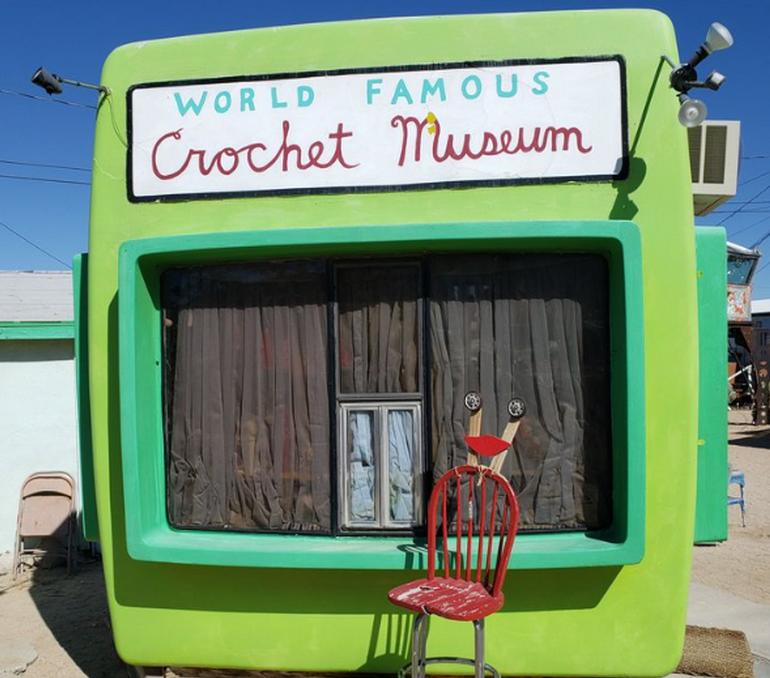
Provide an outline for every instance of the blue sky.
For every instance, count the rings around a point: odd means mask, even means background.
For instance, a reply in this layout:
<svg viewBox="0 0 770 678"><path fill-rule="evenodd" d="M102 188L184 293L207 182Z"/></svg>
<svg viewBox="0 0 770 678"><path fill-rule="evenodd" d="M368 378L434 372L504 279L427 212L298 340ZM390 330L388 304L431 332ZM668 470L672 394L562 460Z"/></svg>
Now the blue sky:
<svg viewBox="0 0 770 678"><path fill-rule="evenodd" d="M28 80L40 64L64 76L97 83L103 61L114 47L127 42L181 35L286 24L372 17L559 9L623 7L630 5L615 2L567 1L424 0L420 3L395 1L318 3L298 1L287 3L235 2L190 2L134 0L130 3L82 2L2 3L0 10L0 200L0 221L51 254L51 258L0 225L0 269L61 269L77 253L86 250L94 110L86 107L95 103L95 93L68 87L60 98L81 107L22 97L18 93L49 98ZM735 199L697 223L726 225L729 239L748 246L770 232L770 56L767 49L770 7L765 1L700 2L667 0L655 3L636 2L631 6L652 7L666 12L674 21L683 58L687 58L702 40L710 22L717 19L729 27L736 40L734 48L711 56L701 75L715 68L728 76L721 92L703 94L711 119L737 119L742 121L742 155L739 192ZM769 253L756 280L754 297L770 297L770 236L760 248ZM50 179L75 183L57 183L7 178L7 175ZM13 163L33 163L79 168L61 169Z"/></svg>

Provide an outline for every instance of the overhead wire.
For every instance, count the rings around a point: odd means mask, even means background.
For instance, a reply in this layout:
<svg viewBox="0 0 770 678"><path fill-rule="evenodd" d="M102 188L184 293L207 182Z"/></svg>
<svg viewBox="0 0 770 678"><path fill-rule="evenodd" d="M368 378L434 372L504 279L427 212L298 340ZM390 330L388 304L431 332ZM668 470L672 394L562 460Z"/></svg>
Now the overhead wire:
<svg viewBox="0 0 770 678"><path fill-rule="evenodd" d="M770 207L761 207L757 209L750 209L741 211L742 214L759 214L770 213ZM727 214L734 214L738 212L738 210L713 210L712 214L718 215Z"/></svg>
<svg viewBox="0 0 770 678"><path fill-rule="evenodd" d="M732 218L737 214L744 211L745 207L753 202L767 191L770 190L770 182L768 185L758 192L743 205L742 205L734 211L723 218L719 223L719 225L724 224L728 219Z"/></svg>
<svg viewBox="0 0 770 678"><path fill-rule="evenodd" d="M34 248L68 268L71 269L71 266L44 248L35 243L2 221L0 221L0 225L7 230Z"/></svg>
<svg viewBox="0 0 770 678"><path fill-rule="evenodd" d="M760 220L742 228L737 231L733 232L729 237L734 238L740 234L753 228L769 220L770 220L770 216L760 219Z"/></svg>
<svg viewBox="0 0 770 678"><path fill-rule="evenodd" d="M6 179L27 181L51 183L64 184L78 185L91 186L90 182L73 180L49 178L1 174L0 172L0 179Z"/></svg>
<svg viewBox="0 0 770 678"><path fill-rule="evenodd" d="M756 180L764 177L770 175L770 170L767 171L748 179L738 183L739 186L743 186Z"/></svg>
<svg viewBox="0 0 770 678"><path fill-rule="evenodd" d="M756 275L763 270L769 265L770 265L770 261L767 262L759 268L757 270L755 273L755 275Z"/></svg>
<svg viewBox="0 0 770 678"><path fill-rule="evenodd" d="M0 94L7 95L11 95L33 100L59 104L72 107L82 108L96 110L96 106L72 101L64 99L48 97L48 98L41 96L4 88L0 88Z"/></svg>
<svg viewBox="0 0 770 678"><path fill-rule="evenodd" d="M88 168L73 166L42 163L27 161L23 161L0 159L0 164L4 164L20 166L37 167L56 169L72 171L89 172L92 171Z"/></svg>

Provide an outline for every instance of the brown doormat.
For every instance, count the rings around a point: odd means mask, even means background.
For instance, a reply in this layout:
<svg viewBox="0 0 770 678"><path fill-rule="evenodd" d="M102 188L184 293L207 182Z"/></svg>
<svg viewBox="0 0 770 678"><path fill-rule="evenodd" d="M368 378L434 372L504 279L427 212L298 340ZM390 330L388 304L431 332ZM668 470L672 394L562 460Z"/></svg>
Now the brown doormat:
<svg viewBox="0 0 770 678"><path fill-rule="evenodd" d="M676 672L684 674L725 678L753 678L753 658L747 638L743 632L725 629L687 626L683 656Z"/></svg>

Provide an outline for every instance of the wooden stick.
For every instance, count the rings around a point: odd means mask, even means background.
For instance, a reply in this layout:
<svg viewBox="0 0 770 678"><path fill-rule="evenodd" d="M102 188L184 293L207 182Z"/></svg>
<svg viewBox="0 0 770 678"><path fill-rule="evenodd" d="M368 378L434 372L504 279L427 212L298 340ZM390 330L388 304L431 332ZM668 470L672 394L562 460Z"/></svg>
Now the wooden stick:
<svg viewBox="0 0 770 678"><path fill-rule="evenodd" d="M470 415L468 427L468 436L479 436L481 432L482 417L483 407L477 410Z"/></svg>
<svg viewBox="0 0 770 678"><path fill-rule="evenodd" d="M468 425L468 435L472 437L479 436L481 431L482 417L483 407L481 407L476 411L471 413ZM467 459L467 463L471 465L478 466L479 462L478 456L473 451L469 449Z"/></svg>
<svg viewBox="0 0 770 678"><path fill-rule="evenodd" d="M501 436L502 439L512 445L514 439L520 424L520 419L516 420L509 420ZM508 449L495 457L490 466L492 470L499 474L508 452Z"/></svg>
<svg viewBox="0 0 770 678"><path fill-rule="evenodd" d="M513 440L516 434L521 421L520 419L514 421L512 420L508 422L501 436L502 439L509 443L509 445L513 443Z"/></svg>

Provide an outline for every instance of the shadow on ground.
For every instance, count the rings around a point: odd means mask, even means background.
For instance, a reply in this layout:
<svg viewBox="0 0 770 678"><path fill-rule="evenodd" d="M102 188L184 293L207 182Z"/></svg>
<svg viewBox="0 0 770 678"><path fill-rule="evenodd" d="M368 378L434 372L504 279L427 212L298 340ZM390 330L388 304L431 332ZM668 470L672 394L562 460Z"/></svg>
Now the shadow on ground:
<svg viewBox="0 0 770 678"><path fill-rule="evenodd" d="M29 593L41 617L56 640L82 672L90 678L120 678L132 676L115 651L109 620L101 563L95 562L81 565L73 574L67 576L65 568L45 569L35 569L31 577Z"/></svg>
<svg viewBox="0 0 770 678"><path fill-rule="evenodd" d="M748 429L748 427L739 432L730 431L731 435L728 441L729 445L759 449L770 449L770 430L765 425L754 431Z"/></svg>

